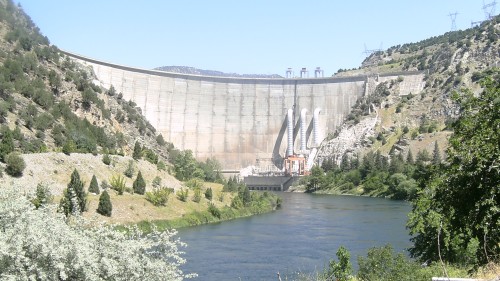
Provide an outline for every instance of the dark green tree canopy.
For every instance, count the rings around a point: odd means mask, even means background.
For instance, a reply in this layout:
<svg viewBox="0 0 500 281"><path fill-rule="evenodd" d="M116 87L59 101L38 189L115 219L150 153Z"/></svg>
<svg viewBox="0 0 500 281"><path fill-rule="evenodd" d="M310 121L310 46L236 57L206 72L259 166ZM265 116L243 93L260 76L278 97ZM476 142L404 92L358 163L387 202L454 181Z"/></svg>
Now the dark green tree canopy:
<svg viewBox="0 0 500 281"><path fill-rule="evenodd" d="M136 179L133 183L133 187L134 193L141 194L142 196L145 192L145 189L146 185L145 180L144 180L141 172L139 170L139 172Z"/></svg>
<svg viewBox="0 0 500 281"><path fill-rule="evenodd" d="M500 250L500 111L500 71L496 69L488 72L486 77L481 81L484 91L478 96L474 96L469 90L453 97L459 105L461 110L460 118L453 125L454 133L450 139L446 164L436 169L427 187L420 192L418 199L414 202L408 225L413 238L414 245L410 254L423 260L438 260L440 253L443 260L464 265L486 264L490 258L498 257Z"/></svg>
<svg viewBox="0 0 500 281"><path fill-rule="evenodd" d="M96 176L94 174L93 177L92 177L88 191L91 193L98 194L100 193L100 191Z"/></svg>
<svg viewBox="0 0 500 281"><path fill-rule="evenodd" d="M97 210L98 213L102 215L110 217L112 213L112 205L109 194L108 195L107 191L105 191L100 195L99 200L99 202Z"/></svg>

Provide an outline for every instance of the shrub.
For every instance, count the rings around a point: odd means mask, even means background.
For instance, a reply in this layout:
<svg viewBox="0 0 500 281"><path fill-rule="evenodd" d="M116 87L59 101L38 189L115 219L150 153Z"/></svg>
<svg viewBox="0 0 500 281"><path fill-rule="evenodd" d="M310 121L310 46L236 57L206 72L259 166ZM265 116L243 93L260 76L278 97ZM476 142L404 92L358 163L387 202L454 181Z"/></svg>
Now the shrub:
<svg viewBox="0 0 500 281"><path fill-rule="evenodd" d="M137 160L141 159L142 153L142 148L138 141L136 141L134 147L133 155L133 159Z"/></svg>
<svg viewBox="0 0 500 281"><path fill-rule="evenodd" d="M222 215L220 210L212 203L210 203L208 209L208 210L212 215L213 216L219 219L221 218L221 214Z"/></svg>
<svg viewBox="0 0 500 281"><path fill-rule="evenodd" d="M124 192L126 187L125 186L125 179L123 176L119 175L114 175L110 180L110 182L111 188L117 191L118 195L123 195Z"/></svg>
<svg viewBox="0 0 500 281"><path fill-rule="evenodd" d="M124 175L130 178L132 178L132 177L134 173L134 161L132 160L130 160L128 164L128 166L124 173Z"/></svg>
<svg viewBox="0 0 500 281"><path fill-rule="evenodd" d="M99 200L99 202L97 210L97 213L101 214L101 215L110 217L112 213L112 205L109 194L105 191L100 195Z"/></svg>
<svg viewBox="0 0 500 281"><path fill-rule="evenodd" d="M133 183L133 192L139 194L144 195L145 191L146 184L142 176L142 174L139 170L139 172L136 179Z"/></svg>
<svg viewBox="0 0 500 281"><path fill-rule="evenodd" d="M211 201L213 196L213 192L211 188L207 188L205 192L205 198L210 201Z"/></svg>
<svg viewBox="0 0 500 281"><path fill-rule="evenodd" d="M76 145L73 140L67 140L63 146L62 151L64 154L69 155L74 152L76 151Z"/></svg>
<svg viewBox="0 0 500 281"><path fill-rule="evenodd" d="M158 161L157 165L157 169L161 171L162 170L166 170L166 166L164 162L160 160L161 161Z"/></svg>
<svg viewBox="0 0 500 281"><path fill-rule="evenodd" d="M18 152L11 152L6 156L5 160L7 167L6 166L6 171L9 175L17 177L17 176L21 176L26 166L24 159L21 156Z"/></svg>
<svg viewBox="0 0 500 281"><path fill-rule="evenodd" d="M36 210L27 199L17 191L11 189L1 188L0 193L0 223L2 230L0 237L0 259L2 263L2 268L0 272L0 279L6 279L27 280L31 279L44 280L130 280L132 276L140 276L135 279L156 280L182 280L188 277L182 271L180 267L185 262L180 253L179 248L184 246L175 235L175 231L158 231L153 228L151 233L146 235L142 233L136 228L128 227L126 232L120 232L113 227L79 218L67 223L65 217L55 212L50 208L43 208Z"/></svg>
<svg viewBox="0 0 500 281"><path fill-rule="evenodd" d="M176 194L177 198L181 201L186 202L188 197L189 191L189 189L185 189L185 191L182 187L181 190L177 191Z"/></svg>
<svg viewBox="0 0 500 281"><path fill-rule="evenodd" d="M345 247L341 246L337 251L336 254L338 261L330 260L329 267L324 274L325 280L332 280L345 281L349 280L352 273L352 266L350 262L350 253Z"/></svg>
<svg viewBox="0 0 500 281"><path fill-rule="evenodd" d="M201 190L200 188L196 188L195 190L194 188L194 192L193 199L192 200L197 203L199 203L201 200Z"/></svg>
<svg viewBox="0 0 500 281"><path fill-rule="evenodd" d="M194 179L191 179L185 183L186 186L192 189L200 189L203 185L203 181L197 178L192 178Z"/></svg>
<svg viewBox="0 0 500 281"><path fill-rule="evenodd" d="M157 206L166 206L169 196L173 191L173 189L167 188L156 188L150 192L146 192L146 199L154 205Z"/></svg>
<svg viewBox="0 0 500 281"><path fill-rule="evenodd" d="M162 179L158 176L157 176L153 179L152 184L152 185L154 188L158 188L162 185L161 184Z"/></svg>
<svg viewBox="0 0 500 281"><path fill-rule="evenodd" d="M37 186L36 190L35 197L31 202L34 204L37 209L43 205L51 204L53 201L53 196L50 191L49 187L40 183Z"/></svg>
<svg viewBox="0 0 500 281"><path fill-rule="evenodd" d="M105 153L107 154L104 154L102 158L102 162L106 165L110 165L111 163L111 159L109 155L110 154Z"/></svg>
<svg viewBox="0 0 500 281"><path fill-rule="evenodd" d="M88 191L91 193L98 194L100 193L99 186L95 175L93 175L93 176L90 183Z"/></svg>
<svg viewBox="0 0 500 281"><path fill-rule="evenodd" d="M60 202L60 208L66 216L70 214L78 215L87 209L87 195L84 189L84 184L81 180L78 171L75 169L71 175L71 179L67 187L64 191L64 195Z"/></svg>

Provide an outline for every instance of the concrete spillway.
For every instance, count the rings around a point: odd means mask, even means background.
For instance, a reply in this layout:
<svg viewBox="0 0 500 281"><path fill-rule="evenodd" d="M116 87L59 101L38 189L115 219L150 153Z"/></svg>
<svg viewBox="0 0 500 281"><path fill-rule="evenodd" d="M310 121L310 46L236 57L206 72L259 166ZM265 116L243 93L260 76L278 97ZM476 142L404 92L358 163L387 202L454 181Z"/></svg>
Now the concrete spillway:
<svg viewBox="0 0 500 281"><path fill-rule="evenodd" d="M301 110L306 108L308 113L307 120L313 120L312 115L316 108L322 109L316 121L322 136L334 131L342 122L358 98L365 93L366 77L269 79L212 77L162 72L132 68L98 61L72 54L65 53L74 59L92 68L98 80L106 87L113 85L117 92L121 92L125 100L133 100L142 110L147 119L167 141L172 142L178 149L191 149L197 158L216 157L222 164L224 169L236 169L255 164L256 159L270 159L277 167L281 166L287 150L287 110L293 109L294 122L299 120ZM312 125L310 121L307 131L307 144L313 146ZM297 122L294 126L294 143L297 148L300 138L297 137L299 126Z"/></svg>

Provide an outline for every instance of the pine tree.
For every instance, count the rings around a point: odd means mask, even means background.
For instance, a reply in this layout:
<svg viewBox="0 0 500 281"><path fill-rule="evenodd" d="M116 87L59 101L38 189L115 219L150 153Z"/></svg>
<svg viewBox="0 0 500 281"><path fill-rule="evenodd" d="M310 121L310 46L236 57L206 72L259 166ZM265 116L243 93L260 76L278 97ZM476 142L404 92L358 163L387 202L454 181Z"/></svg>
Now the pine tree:
<svg viewBox="0 0 500 281"><path fill-rule="evenodd" d="M14 151L14 144L12 134L10 130L8 129L3 133L1 142L0 143L0 160L4 162L5 162L5 159L8 154Z"/></svg>
<svg viewBox="0 0 500 281"><path fill-rule="evenodd" d="M211 201L213 196L213 192L211 188L207 188L205 192L205 198L210 201Z"/></svg>
<svg viewBox="0 0 500 281"><path fill-rule="evenodd" d="M142 174L139 170L139 172L136 179L133 183L133 187L134 193L141 194L142 196L145 192L145 190L146 184L142 176Z"/></svg>
<svg viewBox="0 0 500 281"><path fill-rule="evenodd" d="M433 152L433 158L432 163L435 165L439 165L441 162L442 161L440 151L439 146L437 142L436 140Z"/></svg>
<svg viewBox="0 0 500 281"><path fill-rule="evenodd" d="M412 165L414 164L414 160L413 155L411 150L409 150L408 153L406 162L409 164L413 164Z"/></svg>
<svg viewBox="0 0 500 281"><path fill-rule="evenodd" d="M86 210L87 200L87 195L84 189L84 185L80 179L79 172L75 169L72 174L70 182L64 192L64 195L60 202L60 206L66 215L72 214L77 215Z"/></svg>
<svg viewBox="0 0 500 281"><path fill-rule="evenodd" d="M88 190L90 193L99 194L100 192L99 186L95 175L94 174L91 180L90 185Z"/></svg>
<svg viewBox="0 0 500 281"><path fill-rule="evenodd" d="M108 195L107 191L105 191L100 195L99 200L99 202L97 210L98 213L102 215L110 217L112 213L112 205L109 194Z"/></svg>
<svg viewBox="0 0 500 281"><path fill-rule="evenodd" d="M141 159L142 153L142 148L138 141L136 141L135 144L133 154L133 159L137 160Z"/></svg>

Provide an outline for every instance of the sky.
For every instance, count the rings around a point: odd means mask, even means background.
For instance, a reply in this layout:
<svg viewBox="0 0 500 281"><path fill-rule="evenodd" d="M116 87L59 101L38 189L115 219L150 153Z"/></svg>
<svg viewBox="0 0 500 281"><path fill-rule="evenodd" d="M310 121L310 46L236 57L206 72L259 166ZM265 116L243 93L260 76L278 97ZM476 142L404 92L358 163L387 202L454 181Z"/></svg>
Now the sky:
<svg viewBox="0 0 500 281"><path fill-rule="evenodd" d="M457 13L455 20L457 29L469 29L472 21L485 20L483 5L494 1L484 0L424 0L416 1L398 0L359 1L317 0L313 1L277 0L146 0L142 1L118 0L15 0L49 39L51 43L64 50L88 57L112 63L147 69L163 66L188 66L231 73L248 74L277 74L284 76L287 68L292 68L297 76L304 66L312 73L316 67L321 67L326 77L341 69L358 68L366 56L365 50L385 49L400 44L415 42L450 31L452 26L450 14Z"/></svg>

